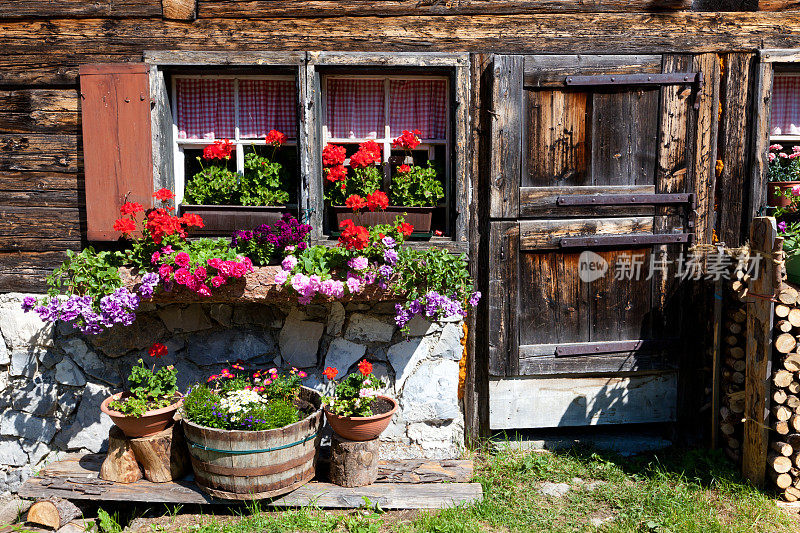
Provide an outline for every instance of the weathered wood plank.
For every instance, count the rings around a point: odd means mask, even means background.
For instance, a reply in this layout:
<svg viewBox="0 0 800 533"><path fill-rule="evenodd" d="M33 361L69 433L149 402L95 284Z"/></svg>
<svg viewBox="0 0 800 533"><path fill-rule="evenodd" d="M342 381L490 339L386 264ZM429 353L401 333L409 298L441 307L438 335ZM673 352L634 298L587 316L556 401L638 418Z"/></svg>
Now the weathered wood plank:
<svg viewBox="0 0 800 533"><path fill-rule="evenodd" d="M6 206L29 207L66 207L75 208L79 207L78 190L24 190L8 191L0 190L0 205Z"/></svg>
<svg viewBox="0 0 800 533"><path fill-rule="evenodd" d="M774 303L767 298L752 298L747 303L746 353L744 431L742 446L742 475L758 487L764 486L769 437L769 419L772 342L773 313ZM750 246L754 253L764 253L769 255L760 259L757 275L753 275L750 288L754 294L773 294L779 283L779 273L774 262L769 259L775 251L781 251L783 238L778 238L775 218L759 217L754 220L750 229Z"/></svg>
<svg viewBox="0 0 800 533"><path fill-rule="evenodd" d="M800 61L800 51L796 49L764 49L759 51L759 55L762 62L767 63L781 62L788 63Z"/></svg>
<svg viewBox="0 0 800 533"><path fill-rule="evenodd" d="M559 206L557 202L558 196L604 194L650 194L655 192L654 185L640 185L636 186L591 186L569 187L520 187L520 217L545 217L552 218L575 217L586 217L599 215L632 216L651 216L656 212L652 206L597 206L575 207Z"/></svg>
<svg viewBox="0 0 800 533"><path fill-rule="evenodd" d="M161 0L162 10L163 17L166 19L190 21L196 19L197 0Z"/></svg>
<svg viewBox="0 0 800 533"><path fill-rule="evenodd" d="M676 411L676 373L625 377L591 377L503 378L490 380L490 421L492 429L511 429L598 425L604 424L665 422L674 420Z"/></svg>
<svg viewBox="0 0 800 533"><path fill-rule="evenodd" d="M18 171L77 172L78 165L77 135L53 135L36 133L26 134L10 134L0 134L0 171Z"/></svg>
<svg viewBox="0 0 800 533"><path fill-rule="evenodd" d="M39 238L37 237L24 237L12 235L0 236L0 252L40 252L70 250L80 250L81 246L81 241L79 236L63 239L56 237Z"/></svg>
<svg viewBox="0 0 800 533"><path fill-rule="evenodd" d="M750 186L749 206L744 212L744 216L751 218L758 216L767 205L766 191L769 169L768 153L769 141L769 127L771 112L771 100L773 80L773 67L771 63L759 62L756 67L753 95L755 109L754 110L751 159L752 163Z"/></svg>
<svg viewBox="0 0 800 533"><path fill-rule="evenodd" d="M0 292L45 292L47 286L45 280L47 275L51 273L53 269L62 263L66 256L65 251L43 252L0 252ZM62 250L80 250L81 244L80 240L71 241L58 240L54 241L48 239L42 247L39 241L30 244L37 248L56 247ZM3 249L2 242L4 238L0 237L0 249Z"/></svg>
<svg viewBox="0 0 800 533"><path fill-rule="evenodd" d="M14 207L0 206L0 235L7 236L22 237L57 238L55 239L80 238L80 226L81 214L79 208L21 207Z"/></svg>
<svg viewBox="0 0 800 533"><path fill-rule="evenodd" d="M161 0L41 0L37 2L20 2L13 0L0 0L0 19L23 18L76 17L117 17L121 18L152 17L161 15Z"/></svg>
<svg viewBox="0 0 800 533"><path fill-rule="evenodd" d="M493 218L516 218L519 213L519 193L521 174L523 127L523 99L522 78L523 56L496 55L494 58L491 108L492 106L489 191L489 215Z"/></svg>
<svg viewBox="0 0 800 533"><path fill-rule="evenodd" d="M758 11L795 11L800 10L800 1L794 0L758 0Z"/></svg>
<svg viewBox="0 0 800 533"><path fill-rule="evenodd" d="M60 190L65 190L77 189L80 182L79 175L75 173L61 173L39 172L17 171L0 171L0 190L7 191Z"/></svg>
<svg viewBox="0 0 800 533"><path fill-rule="evenodd" d="M17 133L21 134L38 133L56 133L77 135L79 131L79 119L76 113L65 113L43 112L35 111L29 114L23 113L8 113L0 112L0 131L7 133Z"/></svg>
<svg viewBox="0 0 800 533"><path fill-rule="evenodd" d="M78 113L78 92L73 89L20 89L8 91L0 91L0 108L4 112L18 113L51 112Z"/></svg>
<svg viewBox="0 0 800 533"><path fill-rule="evenodd" d="M558 374L617 374L629 372L647 372L671 370L678 370L678 365L657 353L638 353L630 352L624 353L606 354L602 356L581 356L567 357L539 356L527 357L528 346L520 346L520 352L519 375L524 376L544 376ZM536 346L537 351L542 346Z"/></svg>
<svg viewBox="0 0 800 533"><path fill-rule="evenodd" d="M608 235L613 234L653 234L653 217L628 217L626 218L602 218L558 220L528 220L520 222L520 250L524 251L552 249L559 249L559 238L571 236Z"/></svg>
<svg viewBox="0 0 800 533"><path fill-rule="evenodd" d="M665 2L653 2L649 0L584 0L577 2L572 0L460 0L453 2L441 2L429 0L384 0L380 3L369 0L349 0L345 2L325 0L199 0L199 16L205 18L287 17L339 17L343 16L454 15L545 13L604 12L665 12L691 9L691 0L669 0Z"/></svg>
<svg viewBox="0 0 800 533"><path fill-rule="evenodd" d="M245 50L227 51L217 50L213 51L205 50L200 51L190 50L146 50L144 54L144 62L164 66L199 65L224 65L228 66L243 65L274 66L284 65L288 66L299 65L305 61L307 52L291 51L282 52Z"/></svg>
<svg viewBox="0 0 800 533"><path fill-rule="evenodd" d="M494 251L489 258L489 282L487 299L488 317L489 375L514 375L517 360L518 332L517 318L519 314L518 298L519 240L519 226L517 222L493 222L489 229L489 249Z"/></svg>
<svg viewBox="0 0 800 533"><path fill-rule="evenodd" d="M661 73L661 55L581 55L526 55L524 65L524 84L525 88L534 87L564 87L565 78L570 75L598 75L648 73Z"/></svg>

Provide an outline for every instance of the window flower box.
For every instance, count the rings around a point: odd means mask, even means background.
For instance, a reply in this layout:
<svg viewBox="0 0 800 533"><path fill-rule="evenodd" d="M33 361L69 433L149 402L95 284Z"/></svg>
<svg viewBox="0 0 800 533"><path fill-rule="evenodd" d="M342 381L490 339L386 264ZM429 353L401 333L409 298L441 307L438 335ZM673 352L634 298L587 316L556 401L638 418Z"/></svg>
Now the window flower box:
<svg viewBox="0 0 800 533"><path fill-rule="evenodd" d="M244 228L253 228L263 224L273 224L278 222L285 212L291 212L287 206L248 206L226 205L196 205L180 204L179 209L181 215L192 213L202 217L204 224L203 228L191 228L189 234L195 236L231 235L234 231Z"/></svg>
<svg viewBox="0 0 800 533"><path fill-rule="evenodd" d="M397 216L404 216L405 222L413 224L415 234L431 234L432 218L436 207L414 207L388 206L384 211L366 211L354 212L346 206L332 206L331 209L335 218L335 228L341 227L341 222L348 219L352 220L356 225L365 226L371 226L381 224L393 224Z"/></svg>

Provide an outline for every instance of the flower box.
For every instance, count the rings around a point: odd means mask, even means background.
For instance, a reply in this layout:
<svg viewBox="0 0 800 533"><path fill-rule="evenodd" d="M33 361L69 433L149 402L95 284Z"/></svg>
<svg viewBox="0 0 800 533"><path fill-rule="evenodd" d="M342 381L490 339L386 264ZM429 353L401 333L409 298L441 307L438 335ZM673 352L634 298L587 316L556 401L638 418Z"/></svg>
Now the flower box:
<svg viewBox="0 0 800 533"><path fill-rule="evenodd" d="M195 236L230 236L234 231L244 228L254 228L262 224L273 224L279 221L283 214L291 210L285 206L247 206L225 205L195 205L179 204L180 215L191 213L201 216L204 224L203 228L191 228L190 235Z"/></svg>
<svg viewBox="0 0 800 533"><path fill-rule="evenodd" d="M431 233L432 219L433 213L436 207L413 207L391 206L382 211L363 211L355 212L346 206L331 206L335 219L335 229L339 228L343 220L351 219L356 225L365 226L371 226L379 224L394 224L396 216L404 216L405 222L413 225L415 234Z"/></svg>
<svg viewBox="0 0 800 533"><path fill-rule="evenodd" d="M769 207L789 207L792 203L791 198L784 195L785 192L790 192L794 186L800 185L800 181L770 181L767 185L767 203Z"/></svg>

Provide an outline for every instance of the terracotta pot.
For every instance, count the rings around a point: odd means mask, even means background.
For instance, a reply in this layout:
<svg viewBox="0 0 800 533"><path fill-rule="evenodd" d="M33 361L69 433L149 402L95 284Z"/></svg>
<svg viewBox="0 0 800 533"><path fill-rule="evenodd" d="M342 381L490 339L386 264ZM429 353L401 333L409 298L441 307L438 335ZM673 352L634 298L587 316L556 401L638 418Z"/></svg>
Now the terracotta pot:
<svg viewBox="0 0 800 533"><path fill-rule="evenodd" d="M111 410L108 406L110 402L117 400L125 393L117 393L105 399L101 405L101 411L109 416L114 424L120 428L126 436L132 438L143 437L155 434L165 429L172 423L175 413L182 403L182 398L172 405L159 409L146 412L142 417L137 417L129 416L117 411Z"/></svg>
<svg viewBox="0 0 800 533"><path fill-rule="evenodd" d="M367 441L375 439L388 427L392 417L399 407L396 400L387 396L380 395L376 398L381 399L390 404L390 409L386 412L379 414L366 417L344 417L331 413L325 406L324 411L328 422L336 433L343 438L354 441Z"/></svg>
<svg viewBox="0 0 800 533"><path fill-rule="evenodd" d="M436 207L413 207L389 206L386 210L380 211L362 211L355 214L352 209L342 206L332 206L331 209L335 216L336 226L334 229L338 230L342 220L351 219L356 225L369 226L380 224L393 224L397 216L403 216L406 223L413 224L415 234L431 233L432 217L433 213Z"/></svg>
<svg viewBox="0 0 800 533"><path fill-rule="evenodd" d="M800 185L800 181L784 181L782 182L768 182L767 187L767 205L771 207L787 207L792 204L791 199L776 193L789 190L796 185Z"/></svg>

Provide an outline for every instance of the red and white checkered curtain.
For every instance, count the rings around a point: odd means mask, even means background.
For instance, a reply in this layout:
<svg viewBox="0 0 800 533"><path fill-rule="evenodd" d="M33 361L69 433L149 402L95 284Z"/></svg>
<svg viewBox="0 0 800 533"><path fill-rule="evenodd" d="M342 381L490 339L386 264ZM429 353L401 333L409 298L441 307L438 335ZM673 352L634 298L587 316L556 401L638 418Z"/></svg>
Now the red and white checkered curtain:
<svg viewBox="0 0 800 533"><path fill-rule="evenodd" d="M800 135L800 75L794 74L776 74L773 83L771 111L770 135Z"/></svg>
<svg viewBox="0 0 800 533"><path fill-rule="evenodd" d="M421 130L420 139L446 139L447 111L446 80L390 80L389 123L392 137L397 137L405 130Z"/></svg>
<svg viewBox="0 0 800 533"><path fill-rule="evenodd" d="M278 130L291 139L296 138L296 87L293 80L270 80L240 79L239 84L239 100L240 138L252 139L257 138L262 138L272 129Z"/></svg>
<svg viewBox="0 0 800 533"><path fill-rule="evenodd" d="M178 135L179 139L231 139L235 137L234 79L185 79L181 78L176 81Z"/></svg>
<svg viewBox="0 0 800 533"><path fill-rule="evenodd" d="M326 97L327 113L327 127L330 136L337 138L375 138L384 136L385 111L384 98L384 81L372 79L334 79L327 80L327 93Z"/></svg>

